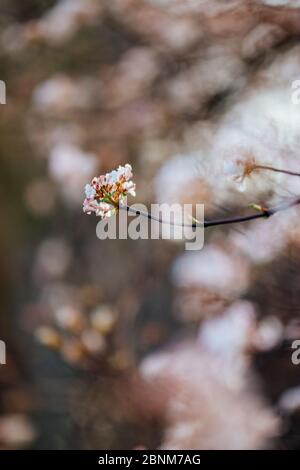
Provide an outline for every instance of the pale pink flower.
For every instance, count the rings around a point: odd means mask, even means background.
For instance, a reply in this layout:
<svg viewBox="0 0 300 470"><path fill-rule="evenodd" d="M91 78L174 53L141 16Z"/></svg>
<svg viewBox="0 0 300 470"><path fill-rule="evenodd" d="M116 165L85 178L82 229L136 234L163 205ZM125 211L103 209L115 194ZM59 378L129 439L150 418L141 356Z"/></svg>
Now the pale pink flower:
<svg viewBox="0 0 300 470"><path fill-rule="evenodd" d="M85 187L86 198L83 204L83 211L88 214L95 212L96 216L103 218L111 217L117 210L120 203L124 203L126 196L129 195L135 196L135 191L136 185L131 179L133 175L131 165L127 164L124 166L120 166L116 169L105 175L93 178L91 184L87 184Z"/></svg>
<svg viewBox="0 0 300 470"><path fill-rule="evenodd" d="M97 201L92 198L87 198L84 200L83 207L83 211L88 214L92 214L90 213L95 212L98 210L99 204Z"/></svg>

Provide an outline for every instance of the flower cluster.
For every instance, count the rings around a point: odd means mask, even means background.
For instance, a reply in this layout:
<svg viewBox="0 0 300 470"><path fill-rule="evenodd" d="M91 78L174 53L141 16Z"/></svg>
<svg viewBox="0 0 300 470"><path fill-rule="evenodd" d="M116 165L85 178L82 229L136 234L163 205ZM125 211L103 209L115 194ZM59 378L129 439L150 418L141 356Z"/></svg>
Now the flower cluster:
<svg viewBox="0 0 300 470"><path fill-rule="evenodd" d="M85 186L85 191L86 197L83 204L83 211L88 214L95 212L96 216L100 216L102 218L106 218L111 216L118 210L119 204L123 203L128 194L135 196L135 191L136 185L131 179L133 175L132 172L132 168L130 164L125 164L125 166L119 166L117 170L114 170L109 173L93 178L92 183Z"/></svg>

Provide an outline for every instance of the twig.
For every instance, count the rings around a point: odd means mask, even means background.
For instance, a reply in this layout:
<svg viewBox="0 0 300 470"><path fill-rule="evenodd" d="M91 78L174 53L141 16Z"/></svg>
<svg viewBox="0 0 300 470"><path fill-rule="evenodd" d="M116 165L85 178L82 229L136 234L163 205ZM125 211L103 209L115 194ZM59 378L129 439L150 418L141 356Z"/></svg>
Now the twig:
<svg viewBox="0 0 300 470"><path fill-rule="evenodd" d="M184 223L177 223L172 221L168 221L156 216L151 215L151 213L138 210L131 207L127 205L118 205L118 208L130 212L134 213L136 215L140 215L152 220L159 222L161 224L167 224L173 226L188 227L192 228L203 227L205 228L214 226L225 225L240 223L257 219L264 218L268 218L276 213L290 208L300 204L300 197L295 198L297 199L290 200L282 204L270 208L262 209L261 212L247 215L243 216L238 216L219 219L211 220L206 220L202 223L195 222L190 224Z"/></svg>
<svg viewBox="0 0 300 470"><path fill-rule="evenodd" d="M253 170L258 169L267 170L279 173L288 174L286 175L296 176L300 177L300 173L299 173L292 171L278 168L266 165L255 165L253 169Z"/></svg>

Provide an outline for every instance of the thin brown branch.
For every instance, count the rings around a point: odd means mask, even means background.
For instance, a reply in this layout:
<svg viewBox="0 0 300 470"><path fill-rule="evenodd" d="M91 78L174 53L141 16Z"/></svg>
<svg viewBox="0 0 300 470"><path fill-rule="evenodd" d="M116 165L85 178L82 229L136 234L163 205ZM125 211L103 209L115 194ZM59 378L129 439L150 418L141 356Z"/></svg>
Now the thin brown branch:
<svg viewBox="0 0 300 470"><path fill-rule="evenodd" d="M168 224L174 226L188 227L193 228L202 227L206 228L216 226L235 224L253 220L263 218L268 218L276 213L290 208L300 204L300 197L297 197L282 204L269 208L265 208L258 212L247 215L241 216L237 216L219 219L206 220L202 223L193 223L189 224L183 223L178 223L171 221L167 221L159 217L154 217L151 213L138 210L126 205L119 205L119 209L126 210L127 212L131 212L137 215L141 215L151 220L154 220L162 224Z"/></svg>
<svg viewBox="0 0 300 470"><path fill-rule="evenodd" d="M255 165L253 169L255 170L256 169L266 170L275 172L289 175L294 176L300 176L300 173L299 173L292 171L278 168L266 165Z"/></svg>

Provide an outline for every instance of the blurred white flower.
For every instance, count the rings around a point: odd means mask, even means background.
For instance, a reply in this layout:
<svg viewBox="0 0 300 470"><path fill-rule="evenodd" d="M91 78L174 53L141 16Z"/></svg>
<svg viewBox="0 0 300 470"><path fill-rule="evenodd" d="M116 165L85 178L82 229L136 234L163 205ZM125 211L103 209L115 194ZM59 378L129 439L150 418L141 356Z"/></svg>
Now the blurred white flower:
<svg viewBox="0 0 300 470"><path fill-rule="evenodd" d="M229 246L228 252L227 250L215 244L207 244L201 251L195 252L186 252L179 256L175 260L172 266L172 280L176 288L175 307L176 314L184 321L195 321L199 322L203 317L223 311L228 302L232 301L242 294L248 288L250 281L250 264L246 257L236 252L232 253Z"/></svg>
<svg viewBox="0 0 300 470"><path fill-rule="evenodd" d="M226 356L219 356L206 352L198 345L181 344L167 351L151 355L144 360L140 366L141 374L155 390L159 389L165 404L165 425L163 442L161 448L166 449L206 449L210 450L223 449L260 449L268 445L269 440L278 434L279 421L274 412L266 406L263 399L253 386L253 377L246 362L237 367L235 361Z"/></svg>
<svg viewBox="0 0 300 470"><path fill-rule="evenodd" d="M108 305L99 305L91 314L90 319L92 327L101 334L105 335L109 334L112 330L115 324L117 319L116 314L112 307Z"/></svg>
<svg viewBox="0 0 300 470"><path fill-rule="evenodd" d="M177 217L179 222L182 215L180 208L183 204L192 204L194 208L196 204L204 204L206 213L216 210L214 204L217 195L221 193L222 189L220 185L222 182L214 163L208 150L204 148L203 142L205 138L201 139L202 145L201 147L198 142L193 144L194 137L187 134L187 145L191 144L192 148L196 148L197 150L185 153L172 155L168 158L164 157L165 161L158 170L153 182L155 197L156 201L161 204L174 204L174 216ZM199 136L199 127L205 135L205 130L200 126L193 131ZM206 147L210 147L210 141L212 134L207 137ZM178 211L176 211L176 204L178 204Z"/></svg>
<svg viewBox="0 0 300 470"><path fill-rule="evenodd" d="M55 181L61 185L60 187L61 191L68 201L73 202L79 202L82 196L82 187L86 180L92 177L97 167L97 158L94 154L85 152L75 145L64 143L58 143L51 149L49 160L49 168L50 174Z"/></svg>
<svg viewBox="0 0 300 470"><path fill-rule="evenodd" d="M285 390L287 391L284 391L279 400L279 407L288 413L292 413L300 410L300 386L298 386Z"/></svg>
<svg viewBox="0 0 300 470"><path fill-rule="evenodd" d="M28 445L32 443L36 436L36 432L32 424L29 419L25 416L20 414L12 414L8 415L0 416L0 442L9 448L19 448Z"/></svg>
<svg viewBox="0 0 300 470"><path fill-rule="evenodd" d="M48 326L41 326L35 330L35 337L39 343L50 348L57 349L59 349L62 343L61 338L57 331L53 328Z"/></svg>
<svg viewBox="0 0 300 470"><path fill-rule="evenodd" d="M199 61L195 60L191 67L187 67L170 79L166 85L166 92L170 102L170 106L178 111L185 112L194 112L206 104L208 99L232 89L233 86L239 88L243 83L243 63L233 47L212 45L206 49ZM217 69L218 73L214 73Z"/></svg>
<svg viewBox="0 0 300 470"><path fill-rule="evenodd" d="M48 279L60 278L66 271L70 264L72 255L70 243L65 240L60 238L47 238L38 246L34 268L34 274L37 281Z"/></svg>
<svg viewBox="0 0 300 470"><path fill-rule="evenodd" d="M284 331L283 325L279 319L273 316L268 316L270 317L263 318L260 322L257 329L254 342L257 350L266 351L271 349L275 347L282 340Z"/></svg>
<svg viewBox="0 0 300 470"><path fill-rule="evenodd" d="M231 252L227 252L220 247L212 244L204 247L201 251L193 253L187 252L179 256L175 261L172 268L172 276L174 284L178 287L198 286L204 288L210 288L225 295L232 292L241 293L247 287L249 280L249 268L248 264L243 258L235 256Z"/></svg>
<svg viewBox="0 0 300 470"><path fill-rule="evenodd" d="M37 85L32 94L32 101L35 109L41 112L49 113L53 112L62 113L72 110L81 109L87 109L93 106L95 99L97 86L97 82L88 78L83 78L79 80L75 80L68 76L63 74L57 74Z"/></svg>
<svg viewBox="0 0 300 470"><path fill-rule="evenodd" d="M247 301L238 301L233 304L221 315L204 321L201 325L198 338L200 345L210 352L218 355L224 358L231 357L238 361L242 358L242 356L252 344L255 330L256 314L253 304Z"/></svg>
<svg viewBox="0 0 300 470"><path fill-rule="evenodd" d="M291 239L294 233L295 240L299 238L298 208L291 208L288 210L275 214L270 218L259 223L255 221L251 222L247 227L243 228L243 233L232 231L230 234L229 239L234 251L237 251L245 255L253 262L258 264L271 262L275 257L280 255Z"/></svg>
<svg viewBox="0 0 300 470"><path fill-rule="evenodd" d="M54 314L57 325L61 328L75 333L81 330L84 324L84 317L79 309L70 304L60 305L55 311Z"/></svg>
<svg viewBox="0 0 300 470"><path fill-rule="evenodd" d="M36 26L39 36L54 45L58 45L67 40L83 25L93 23L98 18L102 11L103 7L98 0L60 0L37 22Z"/></svg>
<svg viewBox="0 0 300 470"><path fill-rule="evenodd" d="M87 329L82 332L81 339L83 345L89 353L94 354L99 354L103 353L106 349L106 341L104 337L97 331L93 329Z"/></svg>

